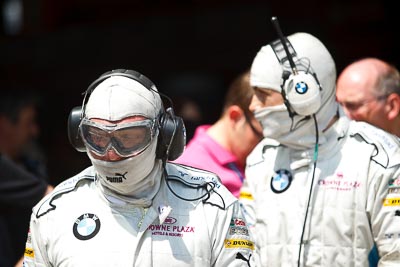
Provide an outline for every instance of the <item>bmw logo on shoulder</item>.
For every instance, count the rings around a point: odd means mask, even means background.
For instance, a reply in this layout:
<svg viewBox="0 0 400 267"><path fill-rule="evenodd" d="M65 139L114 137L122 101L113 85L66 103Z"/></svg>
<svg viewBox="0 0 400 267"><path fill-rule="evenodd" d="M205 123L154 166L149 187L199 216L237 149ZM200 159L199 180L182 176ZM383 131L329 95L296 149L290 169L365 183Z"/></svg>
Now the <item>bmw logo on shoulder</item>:
<svg viewBox="0 0 400 267"><path fill-rule="evenodd" d="M90 213L86 213L77 218L73 226L73 233L76 238L80 240L87 240L92 238L99 232L101 224L99 218L95 215Z"/></svg>
<svg viewBox="0 0 400 267"><path fill-rule="evenodd" d="M300 94L305 94L308 90L308 85L304 82L298 82L297 84L296 82L295 88L296 92Z"/></svg>
<svg viewBox="0 0 400 267"><path fill-rule="evenodd" d="M279 169L276 173L271 179L271 188L274 193L282 193L287 190L290 186L292 181L292 174L287 170L283 169Z"/></svg>

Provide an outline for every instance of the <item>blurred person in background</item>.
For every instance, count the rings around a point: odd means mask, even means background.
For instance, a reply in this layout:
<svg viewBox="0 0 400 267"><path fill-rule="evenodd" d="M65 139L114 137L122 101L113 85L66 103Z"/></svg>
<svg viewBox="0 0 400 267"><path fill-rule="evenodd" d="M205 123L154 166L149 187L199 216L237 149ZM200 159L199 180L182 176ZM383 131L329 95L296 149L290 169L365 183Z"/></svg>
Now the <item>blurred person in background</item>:
<svg viewBox="0 0 400 267"><path fill-rule="evenodd" d="M51 191L53 187L47 182L47 172L43 155L36 143L39 133L39 126L37 122L37 114L39 102L39 98L32 92L14 90L10 90L0 98L0 199L1 203L0 214L0 230L1 234L0 243L0 266L12 266L22 257L28 230L31 211L32 207L47 193Z"/></svg>
<svg viewBox="0 0 400 267"><path fill-rule="evenodd" d="M38 143L38 139L40 135L40 127L37 121L39 106L41 102L39 95L32 91L25 91L13 90L3 95L0 100L0 153L7 156L29 172L43 179L47 180L48 176L46 164L46 159L42 150Z"/></svg>
<svg viewBox="0 0 400 267"><path fill-rule="evenodd" d="M196 167L216 173L220 178L222 183L238 198L243 181L246 158L262 137L261 125L255 119L253 114L248 109L253 93L252 89L249 82L249 70L237 76L230 85L224 100L222 112L218 120L211 125L207 124L197 127L194 136L187 145L184 152L175 162Z"/></svg>
<svg viewBox="0 0 400 267"><path fill-rule="evenodd" d="M354 62L346 67L341 73L337 80L336 98L339 104L341 104L347 116L351 119L359 121L364 121L376 126L390 133L400 137L400 76L399 72L394 65L377 58L364 58Z"/></svg>

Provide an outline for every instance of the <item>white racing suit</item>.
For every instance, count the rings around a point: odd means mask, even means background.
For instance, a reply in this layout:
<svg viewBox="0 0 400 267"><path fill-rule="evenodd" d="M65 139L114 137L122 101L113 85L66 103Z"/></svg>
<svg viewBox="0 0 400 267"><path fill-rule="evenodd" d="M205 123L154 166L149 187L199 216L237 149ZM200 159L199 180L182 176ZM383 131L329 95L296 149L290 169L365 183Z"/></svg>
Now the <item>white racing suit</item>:
<svg viewBox="0 0 400 267"><path fill-rule="evenodd" d="M254 149L247 162L245 183L242 187L240 201L245 205L245 212L250 230L254 232L257 254L262 266L298 266L298 259L301 266L376 266L379 261L379 266L400 266L400 146L397 138L365 123L349 122L347 118L341 117L326 133L329 142L319 146L316 166L314 174L314 159L316 151L297 151L281 146L276 142L266 139ZM311 193L310 204L307 213L307 203Z"/></svg>
<svg viewBox="0 0 400 267"><path fill-rule="evenodd" d="M91 166L79 174L65 181L55 188L54 192L44 198L33 210L24 258L24 266L57 266L62 267L75 266L141 266L254 266L253 243L238 202L225 187L220 184L217 176L211 173L167 162L166 167L167 176L162 178L161 186L150 207L146 209L120 202L115 198L112 203L101 194L94 176L94 170Z"/></svg>

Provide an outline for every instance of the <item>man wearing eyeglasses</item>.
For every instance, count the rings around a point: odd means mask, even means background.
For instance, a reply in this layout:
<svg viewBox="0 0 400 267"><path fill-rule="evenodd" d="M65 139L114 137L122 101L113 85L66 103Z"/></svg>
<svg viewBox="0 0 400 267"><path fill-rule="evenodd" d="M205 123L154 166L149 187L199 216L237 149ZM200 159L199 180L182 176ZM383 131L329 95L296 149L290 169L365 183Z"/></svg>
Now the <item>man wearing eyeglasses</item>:
<svg viewBox="0 0 400 267"><path fill-rule="evenodd" d="M400 76L399 72L393 65L376 58L365 58L354 62L344 69L338 78L337 83L336 97L338 102L342 105L347 116L351 119L367 122L395 135L400 137Z"/></svg>
<svg viewBox="0 0 400 267"><path fill-rule="evenodd" d="M53 192L36 205L33 210L24 258L24 266L167 266L254 266L253 250L254 245L237 199L220 183L217 176L209 172L168 162L177 158L183 151L185 143L185 129L181 118L174 115L172 107L165 109L160 96L170 99L159 92L151 81L141 74L131 70L115 70L104 74L90 85L86 92L83 105L71 111L68 127L71 144L80 152L86 151L93 165L57 186Z"/></svg>
<svg viewBox="0 0 400 267"><path fill-rule="evenodd" d="M248 107L251 101L253 91L250 85L250 72L246 71L237 76L230 85L225 97L220 118L211 125L201 125L196 128L195 134L188 144L183 154L176 161L176 162L196 167L214 172L219 176L222 182L234 196L239 197L239 192L245 177L244 170L246 159L249 154L261 139L262 135L261 126Z"/></svg>

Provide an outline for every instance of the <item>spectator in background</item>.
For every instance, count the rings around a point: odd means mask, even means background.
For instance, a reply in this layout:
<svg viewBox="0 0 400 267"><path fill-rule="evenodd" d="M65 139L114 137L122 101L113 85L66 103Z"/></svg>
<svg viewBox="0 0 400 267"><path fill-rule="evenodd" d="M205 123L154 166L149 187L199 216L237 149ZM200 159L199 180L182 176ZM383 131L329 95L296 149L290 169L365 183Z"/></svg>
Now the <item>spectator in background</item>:
<svg viewBox="0 0 400 267"><path fill-rule="evenodd" d="M48 177L44 154L37 142L40 134L40 128L37 122L38 114L38 110L40 103L40 97L32 91L23 91L13 90L1 96L0 101L0 152L8 157L31 173L47 181Z"/></svg>
<svg viewBox="0 0 400 267"><path fill-rule="evenodd" d="M349 65L342 71L337 80L336 99L342 106L347 116L352 119L360 121L365 121L395 135L400 137L400 75L398 70L392 65L386 62L376 58L364 58Z"/></svg>
<svg viewBox="0 0 400 267"><path fill-rule="evenodd" d="M0 266L5 267L14 266L18 259L22 257L23 253L26 236L26 232L28 228L29 216L32 208L43 196L51 191L52 187L47 185L45 181L31 174L11 160L6 156L0 154ZM29 213L27 217L25 213Z"/></svg>
<svg viewBox="0 0 400 267"><path fill-rule="evenodd" d="M0 199L1 203L0 214L0 266L13 266L23 254L29 222L32 207L47 193L52 190L52 186L47 183L47 173L42 157L35 157L40 154L34 145L35 141L39 134L39 127L36 121L38 104L38 98L31 92L13 90L2 95L0 99Z"/></svg>
<svg viewBox="0 0 400 267"><path fill-rule="evenodd" d="M247 156L261 139L262 137L261 127L248 108L253 94L253 91L249 83L249 71L246 71L237 77L231 84L225 96L222 113L217 121L211 125L202 125L197 128L194 136L187 145L183 154L175 162L188 165L193 166L216 173L220 178L223 183L237 198L244 178L244 168Z"/></svg>

